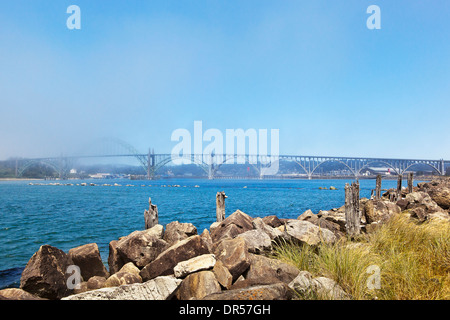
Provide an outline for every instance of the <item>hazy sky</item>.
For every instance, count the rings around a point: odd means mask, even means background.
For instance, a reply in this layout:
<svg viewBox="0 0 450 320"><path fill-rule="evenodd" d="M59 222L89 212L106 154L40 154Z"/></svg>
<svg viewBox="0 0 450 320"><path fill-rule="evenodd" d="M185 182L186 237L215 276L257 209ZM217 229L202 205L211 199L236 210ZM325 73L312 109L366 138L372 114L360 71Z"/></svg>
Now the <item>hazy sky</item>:
<svg viewBox="0 0 450 320"><path fill-rule="evenodd" d="M144 153L151 147L158 153L170 152L176 143L170 140L172 132L179 128L193 129L194 120L202 120L204 128L231 129L280 129L280 154L450 159L450 1L350 0L343 1L207 0L148 1L62 0L0 1L0 159L16 156L37 156L69 154L100 137L116 137L128 142ZM66 25L68 5L77 4L81 10L81 30L69 30ZM381 10L381 30L369 30L366 25L368 5L377 4Z"/></svg>

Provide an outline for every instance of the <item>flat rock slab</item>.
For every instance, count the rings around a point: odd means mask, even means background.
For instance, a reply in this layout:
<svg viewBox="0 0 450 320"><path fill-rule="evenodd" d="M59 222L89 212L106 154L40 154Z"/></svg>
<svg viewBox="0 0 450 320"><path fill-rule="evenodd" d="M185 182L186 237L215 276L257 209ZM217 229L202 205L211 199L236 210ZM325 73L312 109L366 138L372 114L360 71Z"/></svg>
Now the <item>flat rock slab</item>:
<svg viewBox="0 0 450 320"><path fill-rule="evenodd" d="M0 300L46 300L46 299L35 296L21 289L15 288L9 288L1 290L0 291Z"/></svg>
<svg viewBox="0 0 450 320"><path fill-rule="evenodd" d="M170 299L182 281L172 276L162 276L143 283L124 285L119 287L105 288L81 293L63 298L62 300L163 300Z"/></svg>
<svg viewBox="0 0 450 320"><path fill-rule="evenodd" d="M179 262L174 268L174 274L177 278L181 278L198 271L207 270L213 268L216 263L215 255L211 254L205 254L190 259L188 260Z"/></svg>
<svg viewBox="0 0 450 320"><path fill-rule="evenodd" d="M219 293L215 293L204 297L203 300L290 300L293 296L293 292L291 288L289 288L287 284L283 283L275 283L277 284L264 285L260 285L239 289L235 289L223 291Z"/></svg>

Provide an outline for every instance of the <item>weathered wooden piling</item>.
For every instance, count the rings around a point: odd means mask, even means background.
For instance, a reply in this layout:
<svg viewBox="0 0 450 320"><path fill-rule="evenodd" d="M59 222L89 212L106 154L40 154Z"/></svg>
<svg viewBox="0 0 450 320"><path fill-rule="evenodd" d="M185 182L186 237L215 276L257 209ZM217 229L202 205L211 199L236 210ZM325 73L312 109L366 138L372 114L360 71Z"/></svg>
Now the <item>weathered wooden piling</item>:
<svg viewBox="0 0 450 320"><path fill-rule="evenodd" d="M151 228L159 223L158 218L158 210L156 205L152 204L151 199L150 197L149 200L149 209L144 211L145 229L147 229Z"/></svg>
<svg viewBox="0 0 450 320"><path fill-rule="evenodd" d="M217 222L220 222L224 220L225 218L225 198L227 198L224 191L220 192L217 192L216 197L216 218Z"/></svg>
<svg viewBox="0 0 450 320"><path fill-rule="evenodd" d="M345 189L345 210L346 230L348 235L352 237L360 234L361 227L360 224L361 216L361 212L359 206L359 190L360 192L359 183L355 182L350 185L346 182Z"/></svg>
<svg viewBox="0 0 450 320"><path fill-rule="evenodd" d="M399 200L403 197L401 195L402 185L402 176L400 173L397 178L397 184L396 197L397 199L395 200Z"/></svg>
<svg viewBox="0 0 450 320"><path fill-rule="evenodd" d="M413 172L409 172L411 173L408 173L408 193L412 193L413 191Z"/></svg>
<svg viewBox="0 0 450 320"><path fill-rule="evenodd" d="M379 173L376 177L376 181L375 198L376 200L380 200L381 198L381 188L382 178L380 174Z"/></svg>

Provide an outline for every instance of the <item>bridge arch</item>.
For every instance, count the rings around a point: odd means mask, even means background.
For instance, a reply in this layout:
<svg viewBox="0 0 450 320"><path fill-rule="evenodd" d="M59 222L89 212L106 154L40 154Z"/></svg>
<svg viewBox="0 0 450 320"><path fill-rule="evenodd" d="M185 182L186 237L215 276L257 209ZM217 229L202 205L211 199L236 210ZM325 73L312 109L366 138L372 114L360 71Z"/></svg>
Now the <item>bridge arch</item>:
<svg viewBox="0 0 450 320"><path fill-rule="evenodd" d="M142 154L133 146L127 142L123 140L113 137L103 137L96 139L82 148L82 149L77 152L76 156L84 157L86 152L87 151L91 151L91 149L94 149L95 154L91 154L88 156L93 158L98 157L104 157L113 156L120 153L121 150L101 150L105 147L114 147L119 148L123 150L129 154L126 155L136 158L139 164L146 173L147 171L148 163L148 159L146 154Z"/></svg>
<svg viewBox="0 0 450 320"><path fill-rule="evenodd" d="M294 159L285 159L278 157L277 157L278 159L274 161L273 162L273 163L277 163L278 161L278 168L279 168L281 161L288 162L292 162L298 165L304 172L306 174L309 176L309 171L298 161Z"/></svg>
<svg viewBox="0 0 450 320"><path fill-rule="evenodd" d="M305 172L309 177L310 175L307 169L299 162L295 160L292 161L294 162L300 166Z"/></svg>
<svg viewBox="0 0 450 320"><path fill-rule="evenodd" d="M322 165L328 162L335 162L343 164L346 168L347 167L354 176L357 177L357 174L353 168L352 168L346 163L340 160L334 159L327 159L317 164L309 174L310 178L316 170L317 169Z"/></svg>
<svg viewBox="0 0 450 320"><path fill-rule="evenodd" d="M59 175L63 174L62 173L62 169L58 166L50 161L44 160L28 160L23 166L19 168L17 175L18 177L22 177L24 172L31 167L38 164L41 164L54 170Z"/></svg>
<svg viewBox="0 0 450 320"><path fill-rule="evenodd" d="M211 178L213 178L216 174L220 167L225 164L230 160L235 161L238 157L242 157L242 155L237 155L235 154L232 156L225 157L225 160L220 163L215 165L212 171ZM250 165L257 171L258 175L261 175L261 170L254 164L250 162L249 156L245 156L245 163L249 164Z"/></svg>
<svg viewBox="0 0 450 320"><path fill-rule="evenodd" d="M195 157L182 157L178 158L181 159L189 161L194 164L195 164L201 168L206 174L207 175L209 175L209 167L206 163L201 160L200 160ZM165 166L169 163L173 161L172 157L170 154L169 156L159 161L153 168L153 174L154 174L160 169Z"/></svg>
<svg viewBox="0 0 450 320"><path fill-rule="evenodd" d="M404 173L410 168L416 165L426 165L430 167L436 171L439 175L442 175L442 172L437 168L433 165L429 163L423 162L419 162L417 163L413 163L407 166L402 172L402 174Z"/></svg>

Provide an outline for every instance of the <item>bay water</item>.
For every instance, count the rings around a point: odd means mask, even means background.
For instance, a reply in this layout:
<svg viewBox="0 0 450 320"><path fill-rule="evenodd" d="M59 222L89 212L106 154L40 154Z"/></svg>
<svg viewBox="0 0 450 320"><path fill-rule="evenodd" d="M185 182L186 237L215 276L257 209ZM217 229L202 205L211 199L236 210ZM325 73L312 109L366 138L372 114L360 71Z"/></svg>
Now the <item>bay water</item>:
<svg viewBox="0 0 450 320"><path fill-rule="evenodd" d="M254 217L263 217L269 215L276 215L280 218L296 218L308 208L315 213L344 205L344 185L353 181L344 179L334 180L217 180L195 179L168 179L148 181L114 180L30 181L0 181L0 288L19 286L21 272L32 255L44 244L52 245L66 252L72 248L89 243L97 243L103 262L107 263L109 242L137 230L144 230L144 210L148 208L148 199L158 206L160 224L164 225L172 221L187 222L194 224L199 234L216 220L215 205L217 191L224 191L228 197L226 201L226 217L238 209ZM375 188L375 180L360 180L360 197L370 197L371 190ZM382 189L396 188L396 180L383 180ZM338 190L328 190L331 185Z"/></svg>

